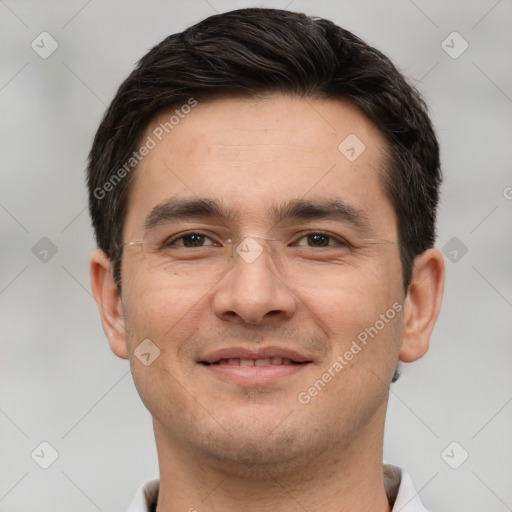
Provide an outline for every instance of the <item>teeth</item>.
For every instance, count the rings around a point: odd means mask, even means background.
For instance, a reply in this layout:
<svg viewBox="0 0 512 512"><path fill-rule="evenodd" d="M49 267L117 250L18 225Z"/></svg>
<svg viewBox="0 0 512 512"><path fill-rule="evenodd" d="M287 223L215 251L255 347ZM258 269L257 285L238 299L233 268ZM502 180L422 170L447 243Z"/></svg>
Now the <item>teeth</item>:
<svg viewBox="0 0 512 512"><path fill-rule="evenodd" d="M228 365L248 367L257 366L284 365L292 365L293 363L291 359L278 356L272 356L274 357L255 359L246 359L238 358L222 359L218 361L218 364L223 365Z"/></svg>
<svg viewBox="0 0 512 512"><path fill-rule="evenodd" d="M254 366L266 366L270 365L270 358L265 358L263 359L258 359L254 361Z"/></svg>

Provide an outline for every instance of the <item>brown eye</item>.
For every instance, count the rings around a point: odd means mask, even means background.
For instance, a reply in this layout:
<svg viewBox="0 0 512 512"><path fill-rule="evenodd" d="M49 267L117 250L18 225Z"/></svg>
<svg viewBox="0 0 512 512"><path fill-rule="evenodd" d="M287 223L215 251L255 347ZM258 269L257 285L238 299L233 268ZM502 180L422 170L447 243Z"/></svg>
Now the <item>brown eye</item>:
<svg viewBox="0 0 512 512"><path fill-rule="evenodd" d="M203 246L206 238L205 235L197 234L193 234L182 236L183 244L186 247L196 247Z"/></svg>
<svg viewBox="0 0 512 512"><path fill-rule="evenodd" d="M329 235L321 234L312 234L307 236L308 245L310 246L317 247L325 247L329 245L329 240L331 237L327 236Z"/></svg>
<svg viewBox="0 0 512 512"><path fill-rule="evenodd" d="M164 245L164 247L169 248L177 247L192 248L198 248L208 246L218 245L208 236L201 233L193 232L191 233L187 233L168 240Z"/></svg>

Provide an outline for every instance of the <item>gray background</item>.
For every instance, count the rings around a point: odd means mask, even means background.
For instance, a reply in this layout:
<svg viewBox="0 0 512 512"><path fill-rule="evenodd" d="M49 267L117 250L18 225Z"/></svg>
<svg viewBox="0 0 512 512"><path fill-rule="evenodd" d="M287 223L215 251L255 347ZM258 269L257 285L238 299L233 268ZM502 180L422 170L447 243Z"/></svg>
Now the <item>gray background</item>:
<svg viewBox="0 0 512 512"><path fill-rule="evenodd" d="M510 70L512 5L511 0L449 1L406 0L384 1L284 1L260 2L216 0L132 2L4 0L0 2L1 63L0 80L1 132L0 255L0 510L13 512L43 510L124 511L140 483L158 474L150 416L140 402L126 362L111 354L89 291L88 257L95 247L87 213L84 180L85 159L100 118L122 80L148 49L166 36L214 13L247 6L285 7L332 19L385 52L423 93L430 106L441 144L445 179L440 215L438 244L454 261L447 260L447 281L443 308L427 357L407 368L401 380L392 387L385 441L385 460L408 469L426 506L433 511L512 511L512 343L512 277L511 273L512 195L512 87ZM49 442L60 455L53 465L43 470L30 456L43 440ZM49 32L60 46L49 58L43 59L30 46L43 30ZM462 50L462 40L448 36L456 30L470 46L458 59L448 55ZM44 236L51 240L58 252L45 254ZM462 461L465 449L470 457L457 469L451 469Z"/></svg>

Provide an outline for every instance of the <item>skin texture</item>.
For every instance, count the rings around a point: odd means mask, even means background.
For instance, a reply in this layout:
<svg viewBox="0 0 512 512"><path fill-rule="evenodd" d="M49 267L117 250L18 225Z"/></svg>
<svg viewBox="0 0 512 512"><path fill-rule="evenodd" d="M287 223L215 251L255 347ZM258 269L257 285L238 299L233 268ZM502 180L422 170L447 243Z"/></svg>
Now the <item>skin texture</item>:
<svg viewBox="0 0 512 512"><path fill-rule="evenodd" d="M198 104L139 164L125 219L123 242L148 239L143 223L154 207L172 198L217 200L234 212L232 218L179 222L177 232L201 228L223 243L229 236L237 242L252 234L262 247L262 254L250 264L236 255L224 269L208 273L206 259L172 264L137 245L123 248L121 296L113 282L110 261L101 250L91 257L91 285L112 351L121 358L129 358L136 387L153 418L161 478L158 512L195 509L202 511L230 510L319 511L390 510L382 480L382 442L389 387L398 360L410 363L424 355L440 307L444 277L443 259L438 250L431 249L416 258L412 281L404 296L395 212L381 185L384 140L374 125L349 104L332 100L307 100L278 95L260 99L221 99ZM270 345L294 349L311 361L294 373L268 383L237 382L220 376L199 362L216 349L233 347L256 348ZM365 230L340 219L287 220L277 223L271 208L292 200L324 201L336 199L364 213L367 223ZM365 329L371 326L395 304L400 310L342 369L305 405L296 397L313 385ZM301 234L320 231L343 236L360 244L353 249L329 252L327 256L285 258ZM349 134L356 134L366 148L356 160L350 162L337 147ZM142 365L133 352L147 338L162 351L150 366ZM150 124L143 140L170 114L164 113ZM382 243L364 242L369 238L387 241ZM282 245L264 238L282 239Z"/></svg>

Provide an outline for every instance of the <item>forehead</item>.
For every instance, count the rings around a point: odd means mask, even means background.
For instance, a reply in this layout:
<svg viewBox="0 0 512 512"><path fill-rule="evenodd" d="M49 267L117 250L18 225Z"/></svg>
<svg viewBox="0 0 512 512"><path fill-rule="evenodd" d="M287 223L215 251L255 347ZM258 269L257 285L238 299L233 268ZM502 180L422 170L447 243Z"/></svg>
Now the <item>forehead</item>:
<svg viewBox="0 0 512 512"><path fill-rule="evenodd" d="M257 158L260 166L271 167L282 161L302 167L315 161L318 166L333 162L333 156L339 157L338 146L349 134L369 143L369 151L377 158L379 151L373 152L383 141L377 129L358 109L347 102L336 100L313 100L281 95L273 95L264 99L252 98L242 99L230 98L207 101L199 104L188 114L178 119L167 112L155 118L146 131L148 135L159 135L160 129L164 129L163 142L170 148L176 149L189 159L204 159L207 154L213 165L218 161L239 167L245 163L249 166ZM176 124L170 130L166 123L172 116Z"/></svg>
<svg viewBox="0 0 512 512"><path fill-rule="evenodd" d="M262 222L274 199L279 204L306 198L313 200L324 199L341 200L375 215L375 222L390 221L391 206L384 193L379 175L383 168L385 141L375 126L352 105L338 100L310 100L281 95L275 95L264 99L218 99L199 103L192 108L181 109L177 107L156 117L147 128L141 143L151 141L153 147L138 165L129 200L125 227L136 228L154 207L168 198L177 196L219 199L239 213L239 218Z"/></svg>

